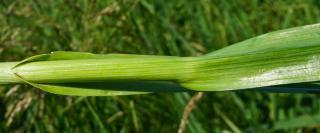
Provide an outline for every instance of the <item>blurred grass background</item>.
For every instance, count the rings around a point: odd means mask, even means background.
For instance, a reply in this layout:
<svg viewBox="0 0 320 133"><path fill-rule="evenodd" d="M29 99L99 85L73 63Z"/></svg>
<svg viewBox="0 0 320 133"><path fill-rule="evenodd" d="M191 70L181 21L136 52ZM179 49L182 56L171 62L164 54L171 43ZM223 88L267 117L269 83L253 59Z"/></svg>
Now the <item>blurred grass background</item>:
<svg viewBox="0 0 320 133"><path fill-rule="evenodd" d="M0 5L0 61L17 61L33 55L61 50L70 51L82 51L102 54L109 53L121 53L184 56L199 56L243 40L271 31L320 22L320 0L270 0L249 0L243 1L237 0L201 0L197 1L177 0L172 1L168 0L159 1L147 0L120 0L116 1L106 0L101 1L91 0L49 0L45 1L37 0L1 0ZM5 132L119 132L177 132L184 108L194 93L166 93L132 96L110 97L76 97L62 96L46 93L26 85L0 86L0 131ZM186 131L191 133L214 132L267 132L273 131L282 132L319 132L320 122L320 100L317 94L272 94L247 91L245 92L218 92L206 93L191 114Z"/></svg>

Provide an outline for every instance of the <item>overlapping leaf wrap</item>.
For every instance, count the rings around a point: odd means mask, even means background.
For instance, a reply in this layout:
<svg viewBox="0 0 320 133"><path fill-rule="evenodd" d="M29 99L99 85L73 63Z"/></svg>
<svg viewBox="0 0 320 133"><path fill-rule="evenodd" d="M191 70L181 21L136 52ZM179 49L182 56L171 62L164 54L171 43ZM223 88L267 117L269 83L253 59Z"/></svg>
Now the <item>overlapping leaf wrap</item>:
<svg viewBox="0 0 320 133"><path fill-rule="evenodd" d="M101 55L79 52L65 52L61 51L44 54L31 57L19 62L10 62L0 63L0 84L25 83L41 89L45 91L57 94L84 96L98 96L121 95L142 94L154 92L206 91L244 90L243 89L257 88L261 91L294 92L317 92L319 87L317 81L320 81L320 24L314 24L305 26L282 30L261 35L235 44L200 57L184 57L140 55L113 54Z"/></svg>

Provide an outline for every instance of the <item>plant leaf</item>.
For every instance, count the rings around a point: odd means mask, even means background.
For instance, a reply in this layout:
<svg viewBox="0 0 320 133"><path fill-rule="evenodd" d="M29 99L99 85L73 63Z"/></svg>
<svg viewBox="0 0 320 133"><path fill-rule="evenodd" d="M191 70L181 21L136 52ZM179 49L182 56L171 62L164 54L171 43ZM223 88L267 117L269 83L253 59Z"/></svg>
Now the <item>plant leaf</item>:
<svg viewBox="0 0 320 133"><path fill-rule="evenodd" d="M320 81L320 27L319 23L314 25L309 25L265 34L230 46L209 54L203 58L203 63L198 66L194 75L193 74L194 79L189 82L183 83L184 86L191 89L201 91L218 91L235 90L253 88L288 84Z"/></svg>
<svg viewBox="0 0 320 133"><path fill-rule="evenodd" d="M188 89L199 91L215 91L238 90L263 87L258 91L263 91L308 92L313 92L317 91L318 84L315 84L311 87L301 87L277 86L281 85L301 83L307 84L314 82L320 81L320 24L316 24L277 31L265 34L233 45L204 56L198 57L179 57L115 54L101 55L79 52L66 52L60 51L31 57L24 60L17 64L13 69L14 73L22 80L36 87L40 87L44 90L60 94L91 95L118 94L132 94L150 92L157 92L161 90L170 91L185 91ZM149 89L150 87L154 88L162 85L151 85L141 80L158 81L162 82L166 81L171 82L169 89ZM117 84L132 84L138 82L138 87L123 86L109 85L116 81L121 82ZM44 80L40 78L34 83L23 78L28 76L28 80L34 79L36 75L40 75ZM78 82L75 84L69 84L69 82ZM112 91L122 91L117 94ZM70 66L64 64L71 62ZM54 74L57 70L61 73ZM58 67L52 66L58 63ZM21 67L18 72L14 71ZM64 74L69 77L63 78ZM180 84L181 86L175 85L174 83ZM270 89L269 86L276 86ZM95 84L100 84L98 88ZM42 71L39 71L39 65ZM26 75L18 75L22 73Z"/></svg>

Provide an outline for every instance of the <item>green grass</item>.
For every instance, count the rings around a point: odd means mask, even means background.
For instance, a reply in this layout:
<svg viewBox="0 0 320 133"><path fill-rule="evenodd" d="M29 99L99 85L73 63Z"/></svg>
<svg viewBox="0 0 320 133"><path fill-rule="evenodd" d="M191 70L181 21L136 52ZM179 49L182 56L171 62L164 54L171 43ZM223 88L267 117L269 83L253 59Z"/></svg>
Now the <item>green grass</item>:
<svg viewBox="0 0 320 133"><path fill-rule="evenodd" d="M0 61L18 61L30 56L60 50L99 53L127 53L157 55L196 56L202 55L229 45L267 32L319 22L320 18L320 4L317 0L274 1L268 2L255 0L247 1L209 1L203 0L191 2L182 0L172 1L120 1L116 2L108 1L84 1L78 2L69 0L65 1L60 0L46 2L35 0L27 0L23 1L0 1ZM3 132L10 131L44 132L48 131L83 132L93 131L118 132L177 132L183 109L193 93L163 93L146 95L117 97L69 97L50 94L24 85L16 86L0 86L0 128ZM314 94L277 94L250 92L216 92L212 93L206 93L193 112L186 132L212 132L233 131L235 126L244 132L268 131L274 129L285 132L314 132L320 124L317 120L305 120L314 117L318 119L320 108L319 96Z"/></svg>

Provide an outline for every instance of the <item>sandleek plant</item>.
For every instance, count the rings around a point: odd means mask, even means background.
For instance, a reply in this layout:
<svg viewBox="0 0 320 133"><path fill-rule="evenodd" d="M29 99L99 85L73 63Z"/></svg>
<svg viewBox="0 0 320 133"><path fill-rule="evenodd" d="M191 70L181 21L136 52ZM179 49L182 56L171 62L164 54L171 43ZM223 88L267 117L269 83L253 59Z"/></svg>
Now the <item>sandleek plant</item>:
<svg viewBox="0 0 320 133"><path fill-rule="evenodd" d="M99 96L120 95L141 94L155 92L203 91L215 91L238 90L256 88L262 91L280 91L291 92L296 91L300 92L317 91L318 85L317 81L320 81L320 24L314 24L277 31L261 35L232 45L203 56L195 57L185 57L142 55L118 54L112 54L102 55L79 52L68 52L60 51L47 54L38 55L31 57L19 62L6 62L0 63L0 84L18 84L16 83L28 84L45 91L57 94L85 96Z"/></svg>

